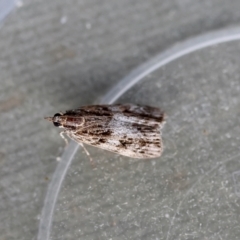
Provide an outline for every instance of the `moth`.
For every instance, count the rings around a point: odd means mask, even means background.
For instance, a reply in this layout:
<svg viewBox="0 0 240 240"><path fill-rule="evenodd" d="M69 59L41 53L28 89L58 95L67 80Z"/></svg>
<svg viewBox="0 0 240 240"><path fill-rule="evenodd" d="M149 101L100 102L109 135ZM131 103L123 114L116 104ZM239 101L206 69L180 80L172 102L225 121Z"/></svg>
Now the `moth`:
<svg viewBox="0 0 240 240"><path fill-rule="evenodd" d="M61 137L64 133L70 138L74 140L84 147L83 144L87 144L122 155L133 158L154 158L158 157L162 154L163 148L161 134L161 130L165 122L165 115L163 111L156 107L144 106L129 104L115 104L113 105L100 105L84 106L74 110L69 110L64 113L57 113L52 117L45 117L45 119L54 123L52 124L56 127L62 128Z"/></svg>

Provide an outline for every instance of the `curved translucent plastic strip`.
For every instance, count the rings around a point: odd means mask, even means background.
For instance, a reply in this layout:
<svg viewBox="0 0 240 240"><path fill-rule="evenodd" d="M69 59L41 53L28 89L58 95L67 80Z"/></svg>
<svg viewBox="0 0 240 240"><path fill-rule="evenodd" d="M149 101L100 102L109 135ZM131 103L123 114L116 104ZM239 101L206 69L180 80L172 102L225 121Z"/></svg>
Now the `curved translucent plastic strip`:
<svg viewBox="0 0 240 240"><path fill-rule="evenodd" d="M0 23L10 12L10 11L14 9L16 0L0 0Z"/></svg>
<svg viewBox="0 0 240 240"><path fill-rule="evenodd" d="M231 28L233 29L228 29L212 32L202 35L196 37L176 45L169 49L161 53L154 58L132 71L129 75L124 78L104 96L98 104L110 104L114 102L124 94L128 90L137 83L141 81L144 77L155 71L157 69L181 57L195 51L217 44L231 41L240 40L240 28ZM48 189L43 208L39 227L38 240L49 240L54 210L59 192L67 171L79 146L78 144L73 141L71 141L64 153L61 160L56 169L54 173Z"/></svg>
<svg viewBox="0 0 240 240"><path fill-rule="evenodd" d="M124 78L113 88L103 97L102 102L107 103L113 103L119 98L128 90L133 86L140 81L146 76L163 66L183 56L198 50L217 44L231 41L240 40L240 28L238 27L236 28L228 29L217 31L212 32L192 38L181 43L177 44L171 48L161 53L134 70L128 75Z"/></svg>

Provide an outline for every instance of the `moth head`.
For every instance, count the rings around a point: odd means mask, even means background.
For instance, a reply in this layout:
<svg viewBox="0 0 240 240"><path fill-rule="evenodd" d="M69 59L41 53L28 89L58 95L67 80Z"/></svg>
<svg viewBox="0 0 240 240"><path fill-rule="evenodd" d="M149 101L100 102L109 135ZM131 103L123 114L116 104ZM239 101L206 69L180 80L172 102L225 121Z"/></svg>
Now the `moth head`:
<svg viewBox="0 0 240 240"><path fill-rule="evenodd" d="M53 117L53 125L56 127L61 127L62 125L62 119L61 118L62 114L58 113L56 113Z"/></svg>
<svg viewBox="0 0 240 240"><path fill-rule="evenodd" d="M57 113L52 117L45 117L45 119L51 122L53 122L53 125L56 127L61 127L63 126L63 122L62 115L61 113Z"/></svg>
<svg viewBox="0 0 240 240"><path fill-rule="evenodd" d="M53 125L56 127L63 128L66 130L74 130L78 128L83 126L85 122L85 121L84 117L72 115L68 113L70 112L66 112L65 114L61 113L57 113L52 117L45 117L45 119L51 122L53 122Z"/></svg>

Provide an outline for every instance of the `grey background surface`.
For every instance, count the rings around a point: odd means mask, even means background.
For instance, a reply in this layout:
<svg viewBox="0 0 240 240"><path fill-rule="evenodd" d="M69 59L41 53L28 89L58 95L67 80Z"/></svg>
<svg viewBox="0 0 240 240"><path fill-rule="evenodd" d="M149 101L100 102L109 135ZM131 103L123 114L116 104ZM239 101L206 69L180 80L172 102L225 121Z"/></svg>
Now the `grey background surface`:
<svg viewBox="0 0 240 240"><path fill-rule="evenodd" d="M36 239L40 215L48 184L57 164L56 157L61 155L64 146L55 128L43 121L43 116L50 115L58 111L93 103L132 69L173 44L204 32L225 27L239 24L240 18L239 12L240 4L238 0L225 1L221 0L191 1L185 0L171 1L141 1L94 0L86 1L78 0L62 1L26 0L21 2L5 20L0 30L0 67L1 71L0 106L1 115L0 136L0 229L1 239ZM239 55L238 51L231 53Z"/></svg>
<svg viewBox="0 0 240 240"><path fill-rule="evenodd" d="M163 131L164 151L162 157L149 161L138 159L131 159L95 148L87 147L97 166L93 170L86 155L81 148L77 153L66 175L56 206L51 233L52 239L141 239L145 240L158 239L171 240L180 239L184 240L191 239L238 239L240 232L239 184L240 168L239 164L240 118L239 100L240 90L240 73L239 68L240 56L233 53L240 51L240 45L239 41L220 44L200 50L182 57L155 71L123 95L118 101L123 102L133 102L161 107L167 113L167 121ZM59 166L64 163L63 159Z"/></svg>

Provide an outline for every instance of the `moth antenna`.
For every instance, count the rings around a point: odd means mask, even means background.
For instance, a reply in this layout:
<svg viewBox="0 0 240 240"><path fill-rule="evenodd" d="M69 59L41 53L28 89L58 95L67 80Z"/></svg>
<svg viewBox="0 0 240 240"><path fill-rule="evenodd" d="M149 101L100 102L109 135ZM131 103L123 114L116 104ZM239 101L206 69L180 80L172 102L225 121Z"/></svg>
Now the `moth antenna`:
<svg viewBox="0 0 240 240"><path fill-rule="evenodd" d="M95 167L95 164L89 153L85 147L83 143L79 143L79 144L84 150L86 154L89 158L90 162L93 167Z"/></svg>
<svg viewBox="0 0 240 240"><path fill-rule="evenodd" d="M62 138L63 138L67 147L68 144L68 139L63 135L67 132L64 131L60 132L61 139Z"/></svg>
<svg viewBox="0 0 240 240"><path fill-rule="evenodd" d="M44 119L49 121L52 122L53 122L53 118L51 117L44 117Z"/></svg>

